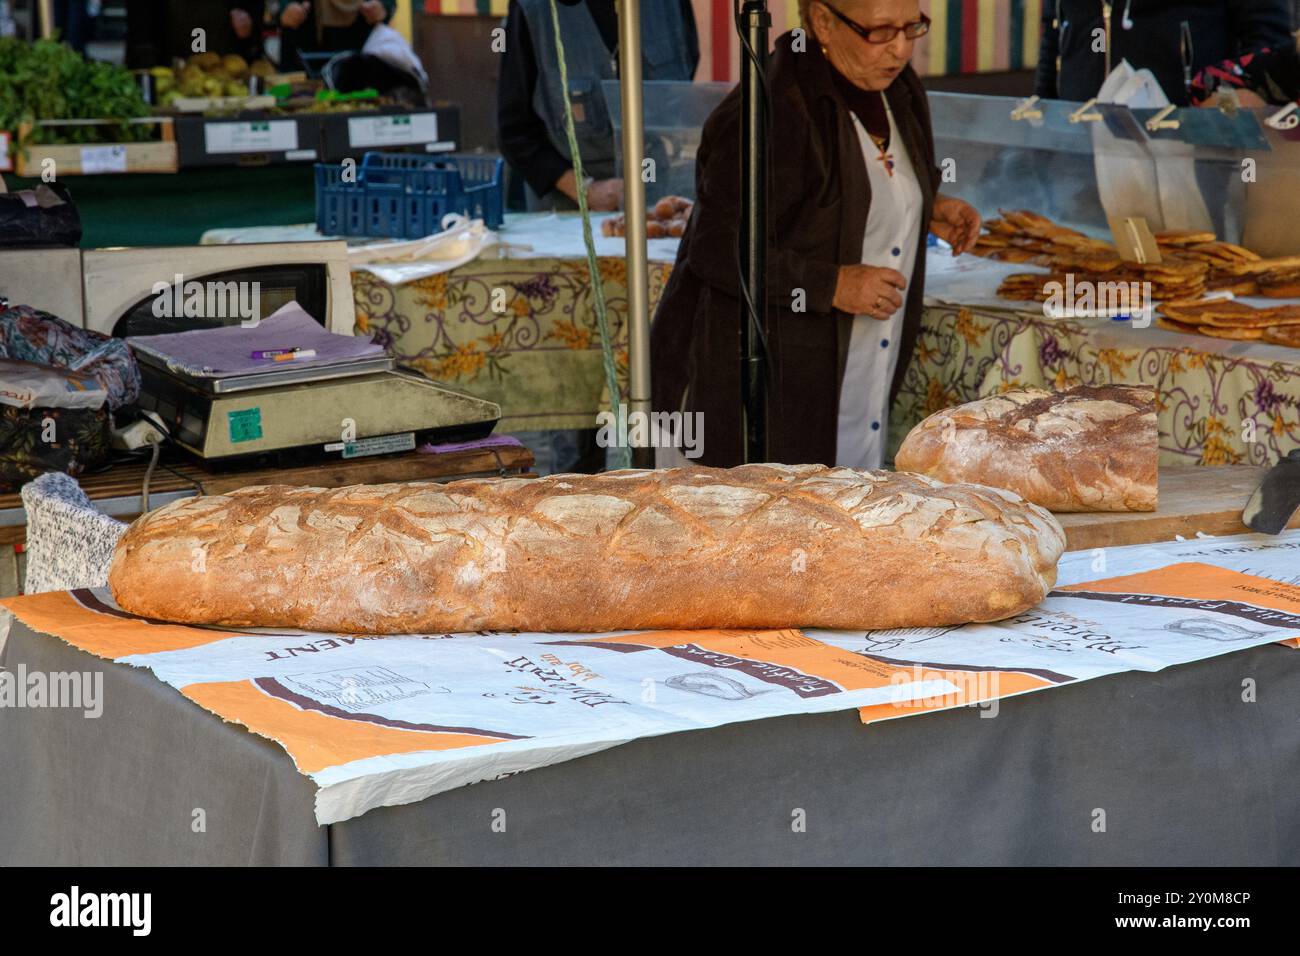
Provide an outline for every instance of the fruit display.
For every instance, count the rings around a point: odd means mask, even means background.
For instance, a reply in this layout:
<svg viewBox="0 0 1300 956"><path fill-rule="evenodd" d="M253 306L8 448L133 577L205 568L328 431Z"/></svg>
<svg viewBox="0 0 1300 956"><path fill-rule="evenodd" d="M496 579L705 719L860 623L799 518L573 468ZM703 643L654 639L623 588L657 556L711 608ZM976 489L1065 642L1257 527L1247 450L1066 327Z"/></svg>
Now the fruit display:
<svg viewBox="0 0 1300 956"><path fill-rule="evenodd" d="M248 80L250 76L270 77L276 70L268 60L260 59L251 65L242 57L236 54L219 55L213 51L194 55L175 68L160 66L152 68L149 72L153 78L156 100L161 105L170 107L178 98L205 98L246 97L249 92Z"/></svg>

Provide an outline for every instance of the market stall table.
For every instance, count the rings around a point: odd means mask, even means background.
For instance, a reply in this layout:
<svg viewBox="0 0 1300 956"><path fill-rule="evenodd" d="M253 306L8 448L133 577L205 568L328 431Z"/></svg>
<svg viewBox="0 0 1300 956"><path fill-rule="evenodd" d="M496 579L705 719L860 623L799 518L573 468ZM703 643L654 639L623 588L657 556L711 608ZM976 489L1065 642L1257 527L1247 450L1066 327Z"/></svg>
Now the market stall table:
<svg viewBox="0 0 1300 956"><path fill-rule="evenodd" d="M403 284L388 283L365 271L353 271L358 333L376 334L401 364L502 405L501 431L594 428L596 415L607 403L601 348L579 215L573 214L509 214L499 234L502 245L489 247L478 259L443 272ZM595 214L593 229L622 390L628 388L625 241L600 234L607 215ZM204 244L321 239L312 226L209 230L203 237ZM676 258L677 239L649 240L649 308L653 314Z"/></svg>
<svg viewBox="0 0 1300 956"><path fill-rule="evenodd" d="M1291 784L1300 772L1300 670L1294 649L1271 645L1148 674L1127 674L1002 701L996 720L966 707L863 728L855 712L786 717L645 739L572 761L449 791L409 805L381 808L345 822L318 827L313 816L314 788L277 745L200 710L138 668L102 662L55 639L14 624L0 664L48 672L103 670L104 714L95 720L69 709L13 710L0 728L0 863L7 865L685 865L1294 865L1300 858L1300 798ZM1260 688L1257 702L1242 702L1245 680ZM1106 829L1094 828L1101 808Z"/></svg>
<svg viewBox="0 0 1300 956"><path fill-rule="evenodd" d="M1256 342L1236 342L1102 320L1044 318L1042 310L996 297L1000 278L1027 268L966 255L954 261L946 250L930 249L927 266L927 297L919 342L890 416L891 453L910 429L928 414L1019 384L1061 388L1077 384L1148 384L1159 390L1162 465L1265 464L1300 445L1300 351ZM607 398L578 216L528 215L506 217L504 258L484 258L405 285L390 285L363 271L352 274L360 332L377 333L401 362L503 406L503 430L592 427ZM622 240L597 237L621 382L626 387L626 298ZM205 242L262 241L320 238L311 228L213 230ZM651 241L650 306L653 312L672 268L676 240ZM505 314L492 312L493 289L505 289Z"/></svg>
<svg viewBox="0 0 1300 956"><path fill-rule="evenodd" d="M1042 270L967 256L955 261L932 251L928 261L927 298L918 345L891 414L891 448L896 449L909 430L928 414L1018 385L1061 389L1081 384L1142 384L1157 390L1162 466L1266 464L1300 446L1300 350L1252 341L1232 341L1103 318L1048 318L1041 306L999 299L995 291L1005 275Z"/></svg>
<svg viewBox="0 0 1300 956"><path fill-rule="evenodd" d="M1266 467L1226 466L1199 468L1165 467L1159 471L1159 500L1155 512L1057 514L1057 518L1066 531L1068 550L1075 551L1202 535L1218 536L1244 534L1250 531L1241 520L1246 501L1260 485L1268 471ZM1300 511L1290 521L1288 528L1300 528Z"/></svg>
<svg viewBox="0 0 1300 956"><path fill-rule="evenodd" d="M599 752L317 826L321 795L279 746L193 705L142 668L107 662L21 623L13 623L0 663L13 672L103 672L103 715L89 720L73 708L13 709L0 729L0 863L515 864L920 864L1265 865L1300 861L1300 800L1286 784L1300 768L1300 668L1295 648L1269 643L1224 654L1227 644L1204 643L1215 656L1147 673L1122 673L997 701L995 712L962 706L864 726L857 712L802 713L637 739ZM1177 547L1197 560L1226 551L1238 567L1256 566L1271 549L1296 547L1295 532L1283 540L1256 536L1194 541ZM1212 523L1233 507L1258 470L1242 469L1203 505ZM1147 524L1152 536L1168 535L1168 525ZM202 809L203 832L191 825ZM1190 515L1184 529L1200 530Z"/></svg>

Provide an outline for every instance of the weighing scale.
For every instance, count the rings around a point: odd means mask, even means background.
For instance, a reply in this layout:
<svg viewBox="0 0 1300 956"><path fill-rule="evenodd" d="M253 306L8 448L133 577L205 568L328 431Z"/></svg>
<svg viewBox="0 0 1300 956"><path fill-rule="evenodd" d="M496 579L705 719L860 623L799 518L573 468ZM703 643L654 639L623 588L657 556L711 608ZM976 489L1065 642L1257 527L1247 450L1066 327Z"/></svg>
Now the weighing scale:
<svg viewBox="0 0 1300 956"><path fill-rule="evenodd" d="M143 384L138 407L159 417L167 427L174 443L209 467L247 466L255 459L283 465L410 451L422 445L475 440L489 436L500 416L500 406L396 367L392 358L386 357L321 368L281 369L254 376L199 379L173 370L155 357L137 350Z"/></svg>

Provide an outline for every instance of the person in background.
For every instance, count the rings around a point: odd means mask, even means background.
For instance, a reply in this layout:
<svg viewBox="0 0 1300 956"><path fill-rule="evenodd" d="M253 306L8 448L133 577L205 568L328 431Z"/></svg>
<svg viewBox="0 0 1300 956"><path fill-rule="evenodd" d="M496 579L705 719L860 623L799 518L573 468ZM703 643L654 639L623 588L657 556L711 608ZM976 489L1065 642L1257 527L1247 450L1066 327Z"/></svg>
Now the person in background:
<svg viewBox="0 0 1300 956"><path fill-rule="evenodd" d="M125 62L129 69L144 69L155 66L171 66L174 58L185 59L197 52L194 48L194 29L204 30L204 51L222 54L237 54L251 64L262 56L262 27L266 0L191 0L183 5L179 2L155 3L150 0L126 0L127 28Z"/></svg>
<svg viewBox="0 0 1300 956"><path fill-rule="evenodd" d="M621 207L623 184L616 171L613 129L600 82L617 78L618 21L615 0L560 0L559 16L577 139L587 182L577 182L564 125L564 108L549 0L510 0L505 27L505 51L500 63L498 97L498 147L513 170L524 178L528 209L576 209L578 189L585 189L588 204L594 211L611 211ZM641 43L644 80L692 80L699 60L698 37L690 0L642 0Z"/></svg>
<svg viewBox="0 0 1300 956"><path fill-rule="evenodd" d="M395 10L397 0L300 0L284 5L280 15L281 39L280 66L285 71L301 69L299 52L338 52L362 49L374 25L386 22Z"/></svg>
<svg viewBox="0 0 1300 956"><path fill-rule="evenodd" d="M980 216L966 201L939 193L941 174L937 166L926 91L909 61L931 23L916 0L799 0L805 38L788 33L778 39L766 80L771 98L768 307L764 320L769 382L767 460L792 464L818 463L864 469L880 468L887 450L888 414L919 336L929 232L950 244L954 256L969 249L980 233ZM652 406L656 413L700 413L705 424L700 464L728 467L743 461L740 373L739 186L741 100L733 89L704 124L696 168L697 198L651 330ZM656 463L678 463L670 456L656 449Z"/></svg>
<svg viewBox="0 0 1300 956"><path fill-rule="evenodd" d="M95 21L100 11L101 4L92 0L54 0L53 7L55 23L62 41L76 51L84 54L87 43L93 35Z"/></svg>
<svg viewBox="0 0 1300 956"><path fill-rule="evenodd" d="M1250 108L1268 105L1280 106L1300 100L1300 51L1293 41L1279 49L1265 48L1233 60L1226 61L1206 67L1193 81L1191 92L1193 105L1209 105L1217 99L1216 94L1226 90L1235 90L1240 105Z"/></svg>
<svg viewBox="0 0 1300 956"><path fill-rule="evenodd" d="M238 54L251 64L263 55L262 38L265 5L264 0L225 0L229 13L230 39L218 52Z"/></svg>
<svg viewBox="0 0 1300 956"><path fill-rule="evenodd" d="M1204 67L1269 47L1277 49L1289 42L1293 23L1291 0L1042 0L1042 33L1034 93L1046 98L1083 101L1096 97L1110 71L1125 59L1136 69L1150 69L1171 103L1182 106L1191 103L1190 82Z"/></svg>

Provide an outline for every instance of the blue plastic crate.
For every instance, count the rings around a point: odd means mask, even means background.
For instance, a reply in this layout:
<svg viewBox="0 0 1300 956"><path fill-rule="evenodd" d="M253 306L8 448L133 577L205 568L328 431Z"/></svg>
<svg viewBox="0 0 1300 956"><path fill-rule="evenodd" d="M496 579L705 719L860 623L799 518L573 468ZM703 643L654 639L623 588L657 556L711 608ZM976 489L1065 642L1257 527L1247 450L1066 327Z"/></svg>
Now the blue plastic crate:
<svg viewBox="0 0 1300 956"><path fill-rule="evenodd" d="M504 214L503 159L488 156L446 154L432 157L418 154L367 152L356 170L356 182L345 182L342 165L316 164L316 216L319 232L328 235L403 238L418 238L441 231L441 220L448 212L482 219L490 229L500 228Z"/></svg>

